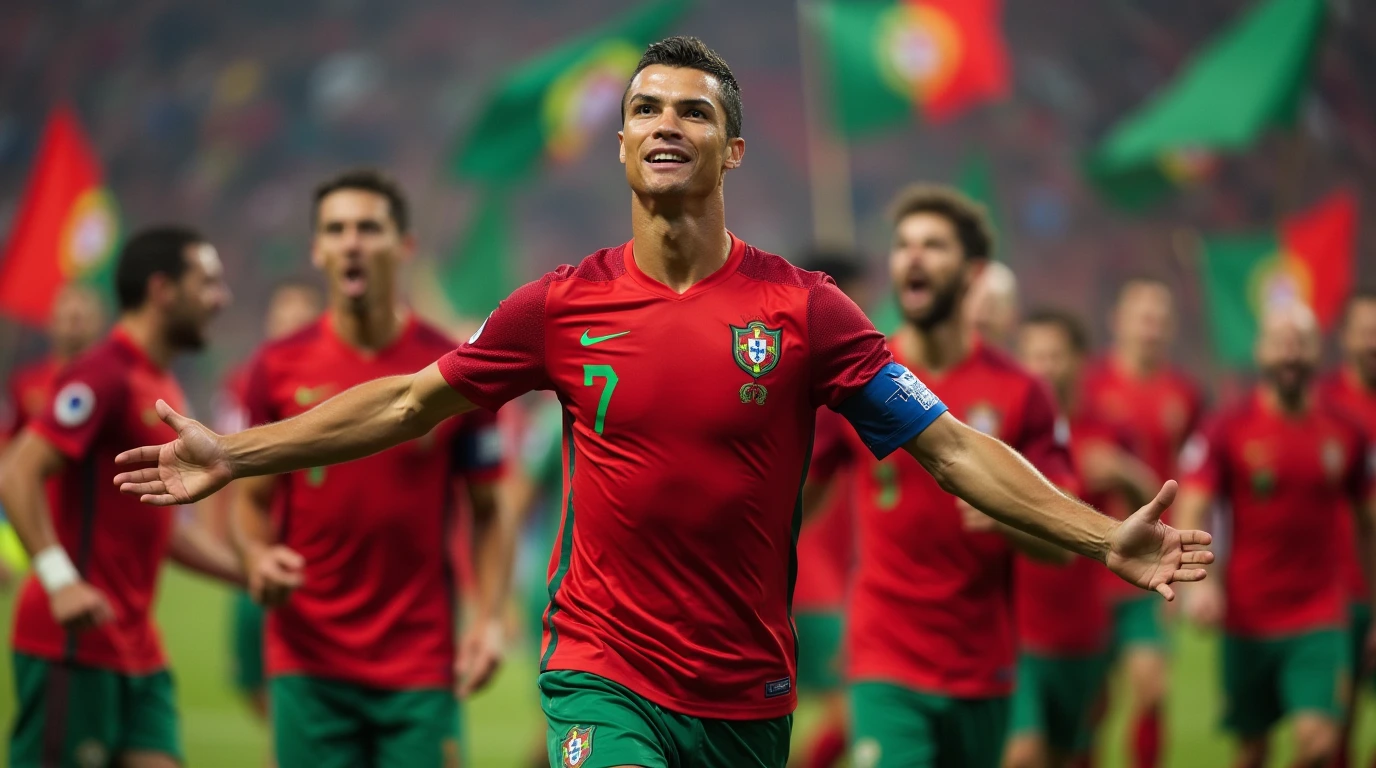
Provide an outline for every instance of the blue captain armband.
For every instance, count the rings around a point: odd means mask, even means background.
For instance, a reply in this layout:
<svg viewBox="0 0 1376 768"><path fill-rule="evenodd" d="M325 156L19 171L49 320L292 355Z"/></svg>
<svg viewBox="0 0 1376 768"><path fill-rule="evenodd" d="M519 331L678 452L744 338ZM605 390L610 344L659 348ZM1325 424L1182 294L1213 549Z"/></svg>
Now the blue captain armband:
<svg viewBox="0 0 1376 768"><path fill-rule="evenodd" d="M891 361L877 373L870 382L840 405L838 410L852 425L867 447L878 459L882 459L923 431L948 409L926 385L904 366Z"/></svg>

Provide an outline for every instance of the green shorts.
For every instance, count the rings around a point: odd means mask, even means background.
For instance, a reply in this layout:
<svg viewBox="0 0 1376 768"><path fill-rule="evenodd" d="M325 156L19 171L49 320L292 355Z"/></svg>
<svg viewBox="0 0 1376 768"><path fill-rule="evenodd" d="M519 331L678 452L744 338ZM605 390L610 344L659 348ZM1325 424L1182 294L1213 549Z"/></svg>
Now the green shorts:
<svg viewBox="0 0 1376 768"><path fill-rule="evenodd" d="M264 611L246 592L237 592L232 600L231 633L232 658L231 663L233 684L241 693L252 694L265 688L263 635Z"/></svg>
<svg viewBox="0 0 1376 768"><path fill-rule="evenodd" d="M840 611L830 612L800 612L794 616L798 638L798 685L801 693L819 693L837 690L841 687L841 676L840 671L843 630L843 619Z"/></svg>
<svg viewBox="0 0 1376 768"><path fill-rule="evenodd" d="M619 766L640 766L644 768L786 768L793 715L761 720L725 720L694 717L666 710L617 683L593 674L573 671L550 671L539 675L542 707L547 719L547 746L550 765L577 768L613 768Z"/></svg>
<svg viewBox="0 0 1376 768"><path fill-rule="evenodd" d="M1277 638L1245 638L1225 633L1223 668L1225 703L1224 727L1243 738L1262 735L1285 716L1301 712L1319 714L1341 723L1350 686L1348 648L1344 632L1336 628Z"/></svg>
<svg viewBox="0 0 1376 768"><path fill-rule="evenodd" d="M1349 623L1348 627L1349 643L1349 654L1348 658L1354 684L1365 676L1363 665L1363 659L1365 652L1366 636L1370 630L1372 617L1369 605L1364 602L1352 602L1349 607ZM1356 686L1351 689L1355 692Z"/></svg>
<svg viewBox="0 0 1376 768"><path fill-rule="evenodd" d="M861 682L852 685L850 690L853 727L852 765L856 768L936 768L940 766L960 766L964 768L997 768L1000 763L1008 724L1009 702L1007 697L967 699L928 693L887 683Z"/></svg>
<svg viewBox="0 0 1376 768"><path fill-rule="evenodd" d="M270 679L273 734L277 763L282 766L309 766L313 768L349 768L362 765L378 768L457 768L461 763L459 706L452 691L439 689L389 690L307 676L283 676Z"/></svg>
<svg viewBox="0 0 1376 768"><path fill-rule="evenodd" d="M1143 648L1156 649L1164 651L1166 647L1166 636L1162 622L1158 598L1154 595L1145 595L1140 597L1133 597L1122 600L1113 605L1111 651L1112 658L1118 659L1126 651L1133 648Z"/></svg>
<svg viewBox="0 0 1376 768"><path fill-rule="evenodd" d="M166 670L144 675L130 675L84 666L63 664L19 653L12 654L18 708L9 749L10 768L76 768L112 764L114 756L131 751L160 752L183 761L172 676Z"/></svg>
<svg viewBox="0 0 1376 768"><path fill-rule="evenodd" d="M1077 755L1090 747L1093 706L1102 689L1108 667L1106 653L1085 657L1051 658L1025 653L1019 659L1015 692L1012 698L1010 736L1040 735L1051 748L1062 754Z"/></svg>

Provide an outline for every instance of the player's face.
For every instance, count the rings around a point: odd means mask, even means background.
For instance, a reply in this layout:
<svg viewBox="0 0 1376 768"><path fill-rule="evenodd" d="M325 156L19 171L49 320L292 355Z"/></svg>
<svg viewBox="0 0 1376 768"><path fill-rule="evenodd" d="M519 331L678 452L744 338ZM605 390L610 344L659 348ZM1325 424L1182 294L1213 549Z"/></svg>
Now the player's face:
<svg viewBox="0 0 1376 768"><path fill-rule="evenodd" d="M1345 358L1355 369L1365 386L1369 388L1376 388L1376 300L1360 300L1351 305L1343 331L1343 350Z"/></svg>
<svg viewBox="0 0 1376 768"><path fill-rule="evenodd" d="M943 216L935 213L921 212L902 217L895 228L890 257L890 274L902 313L906 319L921 328L934 327L954 316L980 266L965 257L953 223Z"/></svg>
<svg viewBox="0 0 1376 768"><path fill-rule="evenodd" d="M223 267L214 247L206 243L189 245L185 256L189 266L178 282L178 289L168 312L168 341L178 349L197 350L205 346L208 326L214 318L230 302L230 293L224 280Z"/></svg>
<svg viewBox="0 0 1376 768"><path fill-rule="evenodd" d="M291 334L314 321L322 309L319 297L312 291L302 288L284 288L273 294L266 316L265 333L268 339L279 339Z"/></svg>
<svg viewBox="0 0 1376 768"><path fill-rule="evenodd" d="M1114 336L1117 343L1144 356L1147 362L1154 363L1165 358L1174 333L1173 297L1168 288L1157 283L1141 282L1125 286L1114 316Z"/></svg>
<svg viewBox="0 0 1376 768"><path fill-rule="evenodd" d="M1010 343L1017 324L1018 314L1016 297L1003 286L994 286L989 279L988 270L972 287L966 305L970 324L980 337L998 346L1003 347Z"/></svg>
<svg viewBox="0 0 1376 768"><path fill-rule="evenodd" d="M384 196L368 190L340 189L320 200L312 249L312 262L325 274L332 303L345 302L351 311L358 312L377 303L390 300L394 294L399 264L410 256L414 248L413 239L400 233L392 216L389 200Z"/></svg>
<svg viewBox="0 0 1376 768"><path fill-rule="evenodd" d="M720 99L720 86L716 78L700 70L656 65L647 67L635 76L628 90L623 127L619 133L621 162L625 165L628 183L637 195L652 198L683 198L706 197L720 188L725 172L739 166L744 153L744 139L727 137L725 112Z"/></svg>
<svg viewBox="0 0 1376 768"><path fill-rule="evenodd" d="M1046 381L1058 391L1062 391L1072 383L1077 375L1079 360L1064 330L1055 324L1047 323L1031 323L1023 326L1018 333L1018 352L1020 360L1030 372Z"/></svg>
<svg viewBox="0 0 1376 768"><path fill-rule="evenodd" d="M90 289L77 285L69 285L59 292L54 303L50 324L50 336L54 352L63 357L74 356L91 345L100 335L104 322L103 309L98 297Z"/></svg>
<svg viewBox="0 0 1376 768"><path fill-rule="evenodd" d="M1269 313L1263 320L1256 353L1258 366L1264 379L1277 389L1281 396L1288 401L1294 401L1303 393L1318 365L1321 353L1319 335L1312 318L1308 313L1283 311Z"/></svg>

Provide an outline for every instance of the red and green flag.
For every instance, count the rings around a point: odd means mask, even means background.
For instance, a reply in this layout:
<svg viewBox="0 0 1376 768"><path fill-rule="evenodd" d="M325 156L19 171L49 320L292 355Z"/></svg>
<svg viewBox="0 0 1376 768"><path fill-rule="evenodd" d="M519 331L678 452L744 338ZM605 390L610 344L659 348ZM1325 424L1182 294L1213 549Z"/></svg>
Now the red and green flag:
<svg viewBox="0 0 1376 768"><path fill-rule="evenodd" d="M71 279L108 284L120 233L120 220L115 200L105 185L98 159L70 107L59 107L50 117L41 140L38 155L0 261L0 311L22 322L38 325L46 323L54 299L62 285Z"/></svg>
<svg viewBox="0 0 1376 768"><path fill-rule="evenodd" d="M1320 44L1325 18L1325 0L1263 0L1195 56L1174 80L1117 125L1087 159L1085 169L1089 179L1109 201L1122 208L1139 209L1163 199L1173 191L1210 178L1220 153L1246 150L1270 126L1289 127L1295 124Z"/></svg>
<svg viewBox="0 0 1376 768"><path fill-rule="evenodd" d="M1323 329L1331 327L1338 319L1352 284L1357 220L1357 201L1350 190L1340 190L1329 195L1311 208L1285 218L1274 231L1204 237L1200 265L1215 352L1223 363L1242 367L1251 362L1259 318L1264 309L1275 303L1301 302L1312 308Z"/></svg>
<svg viewBox="0 0 1376 768"><path fill-rule="evenodd" d="M832 117L839 132L852 137L870 134L920 118L934 123L953 118L976 104L1005 98L1010 84L1006 46L1001 32L1001 0L828 0L811 9L810 22L820 36Z"/></svg>

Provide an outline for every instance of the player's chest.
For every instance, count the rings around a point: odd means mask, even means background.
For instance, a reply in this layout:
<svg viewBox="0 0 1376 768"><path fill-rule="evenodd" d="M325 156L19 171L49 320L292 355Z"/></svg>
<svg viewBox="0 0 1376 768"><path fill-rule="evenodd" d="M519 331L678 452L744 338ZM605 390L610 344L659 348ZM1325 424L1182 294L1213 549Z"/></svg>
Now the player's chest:
<svg viewBox="0 0 1376 768"><path fill-rule="evenodd" d="M1190 418L1190 401L1184 393L1168 385L1152 386L1132 381L1108 380L1096 388L1091 397L1096 415L1107 423L1132 435L1138 442L1150 444L1177 445L1184 439ZM1147 450L1150 445L1140 445L1138 449Z"/></svg>
<svg viewBox="0 0 1376 768"><path fill-rule="evenodd" d="M1318 425L1285 425L1279 428L1266 428L1260 424L1238 430L1229 441L1227 448L1235 491L1256 502L1272 501L1284 495L1299 494L1318 504L1325 498L1342 492L1345 479L1358 447L1336 430Z"/></svg>

